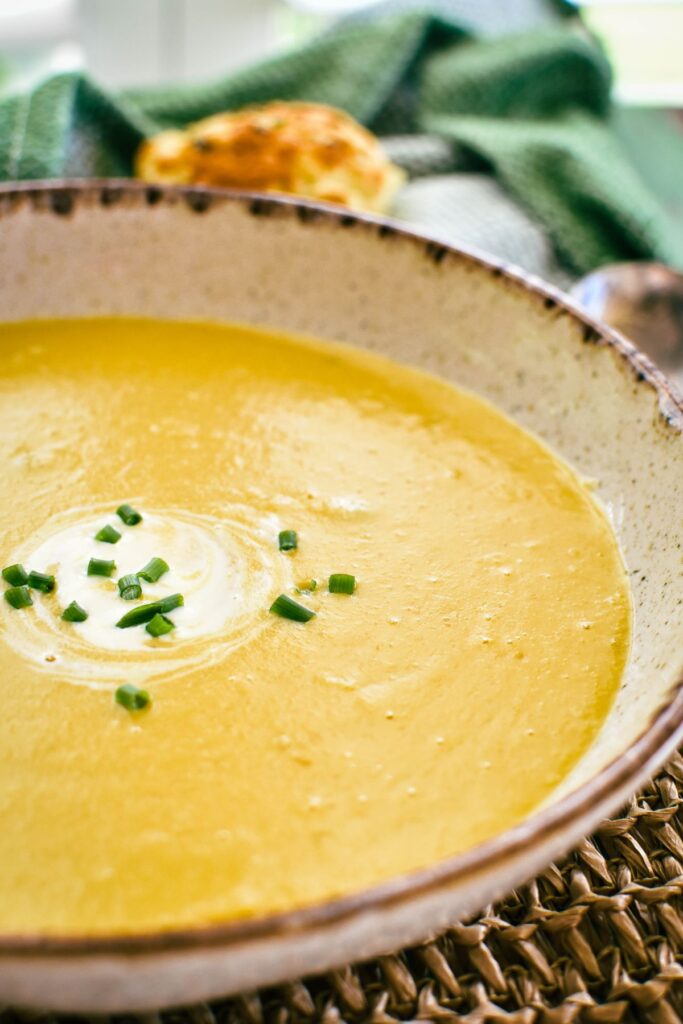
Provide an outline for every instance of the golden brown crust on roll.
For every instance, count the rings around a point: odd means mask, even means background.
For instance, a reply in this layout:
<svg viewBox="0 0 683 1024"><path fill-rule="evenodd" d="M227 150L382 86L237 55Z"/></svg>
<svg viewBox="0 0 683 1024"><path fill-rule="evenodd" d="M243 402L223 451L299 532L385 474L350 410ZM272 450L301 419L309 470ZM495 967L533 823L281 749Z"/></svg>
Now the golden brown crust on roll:
<svg viewBox="0 0 683 1024"><path fill-rule="evenodd" d="M403 172L389 161L375 136L342 111L319 104L277 101L263 106L214 115L188 127L186 131L166 131L145 141L138 150L135 166L136 175L146 181L158 183L195 184L281 192L342 204L358 211L386 212L403 180Z"/></svg>

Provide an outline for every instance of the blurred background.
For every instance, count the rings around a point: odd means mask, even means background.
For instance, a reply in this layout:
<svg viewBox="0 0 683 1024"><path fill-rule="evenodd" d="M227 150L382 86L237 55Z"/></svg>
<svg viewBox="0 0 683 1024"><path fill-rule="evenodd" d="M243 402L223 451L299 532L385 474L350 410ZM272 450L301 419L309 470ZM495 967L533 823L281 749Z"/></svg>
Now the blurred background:
<svg viewBox="0 0 683 1024"><path fill-rule="evenodd" d="M70 69L87 69L99 83L115 88L173 82L189 82L229 73L255 60L302 43L349 12L377 7L377 0L0 0L0 93L25 87L49 73ZM514 32L557 17L577 15L604 45L615 70L615 128L635 165L666 207L677 226L680 262L683 254L683 0L588 0L576 3L548 0L454 0L430 5L474 25L477 30Z"/></svg>
<svg viewBox="0 0 683 1024"><path fill-rule="evenodd" d="M344 20L376 16L378 10L421 7L454 20L477 38L504 36L564 22L599 41L613 68L613 101L608 123L626 157L666 215L671 236L668 261L683 267L683 0L441 0L418 4L413 0L219 0L0 0L0 99L31 93L48 76L71 71L83 72L112 96L135 87L177 86L226 77L255 62L292 51ZM528 211L510 207L505 188L478 180L476 196L465 173L453 179L448 193L420 178L419 167L408 166L412 184L404 193L395 214L419 226L507 258L564 286L569 279ZM400 138L387 140L391 158L403 163ZM439 150L430 151L430 174L439 169ZM10 167L3 177L46 176L14 173Z"/></svg>
<svg viewBox="0 0 683 1024"><path fill-rule="evenodd" d="M380 6L380 0L0 0L0 43L3 83L52 71L85 67L107 86L118 87L197 80L230 72L250 62L306 40L344 14ZM544 20L575 14L603 41L616 71L616 97L626 106L653 109L683 109L683 0L518 0L440 0L420 6L436 9L492 31L518 31Z"/></svg>

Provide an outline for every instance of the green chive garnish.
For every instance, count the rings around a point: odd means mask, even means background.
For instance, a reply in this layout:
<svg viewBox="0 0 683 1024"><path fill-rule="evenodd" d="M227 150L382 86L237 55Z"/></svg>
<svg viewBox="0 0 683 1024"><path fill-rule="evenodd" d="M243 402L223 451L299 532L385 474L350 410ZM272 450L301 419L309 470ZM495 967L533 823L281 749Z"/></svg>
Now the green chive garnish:
<svg viewBox="0 0 683 1024"><path fill-rule="evenodd" d="M2 577L10 585L15 587L24 586L28 583L28 574L22 565L17 563L6 567L2 569Z"/></svg>
<svg viewBox="0 0 683 1024"><path fill-rule="evenodd" d="M356 579L354 575L340 573L330 575L328 585L330 593L347 594L353 594L356 586Z"/></svg>
<svg viewBox="0 0 683 1024"><path fill-rule="evenodd" d="M74 622L83 622L88 618L88 614L76 601L72 601L64 610L61 617L63 621Z"/></svg>
<svg viewBox="0 0 683 1024"><path fill-rule="evenodd" d="M55 586L55 579L54 575L47 574L36 571L31 571L28 575L28 586L41 592L48 593L54 590Z"/></svg>
<svg viewBox="0 0 683 1024"><path fill-rule="evenodd" d="M297 592L303 594L309 594L313 592L317 589L317 581L314 579L309 579L311 580L301 582L296 588Z"/></svg>
<svg viewBox="0 0 683 1024"><path fill-rule="evenodd" d="M88 564L87 571L87 576L96 576L111 577L116 568L115 562L111 561L94 558L91 558Z"/></svg>
<svg viewBox="0 0 683 1024"><path fill-rule="evenodd" d="M271 606L269 611L282 617L302 623L307 622L314 617L316 613L300 604L286 594L280 594Z"/></svg>
<svg viewBox="0 0 683 1024"><path fill-rule="evenodd" d="M139 571L137 575L149 583L156 583L162 575L169 571L169 565L162 559L154 556L147 564L144 568Z"/></svg>
<svg viewBox="0 0 683 1024"><path fill-rule="evenodd" d="M129 574L121 577L118 581L118 586L120 597L124 600L134 600L142 597L142 589L139 582L138 576L134 574Z"/></svg>
<svg viewBox="0 0 683 1024"><path fill-rule="evenodd" d="M132 684L125 684L117 688L115 695L115 701L127 710L132 711L142 710L151 703L151 698L148 691L138 688Z"/></svg>
<svg viewBox="0 0 683 1024"><path fill-rule="evenodd" d="M111 525L107 524L96 533L95 540L111 544L116 544L121 537L121 534Z"/></svg>
<svg viewBox="0 0 683 1024"><path fill-rule="evenodd" d="M279 533L278 539L279 545L279 550L284 551L296 550L298 546L298 540L296 531L292 530L284 530Z"/></svg>
<svg viewBox="0 0 683 1024"><path fill-rule="evenodd" d="M124 523L125 525L132 526L139 524L142 520L142 515L131 506L128 504L122 504L116 511L118 515Z"/></svg>
<svg viewBox="0 0 683 1024"><path fill-rule="evenodd" d="M157 612L152 619L146 624L146 631L153 637L158 638L172 631L175 627L174 623L167 617Z"/></svg>
<svg viewBox="0 0 683 1024"><path fill-rule="evenodd" d="M5 600L15 609L20 609L30 607L33 603L29 590L29 588L25 585L8 588L4 593Z"/></svg>
<svg viewBox="0 0 683 1024"><path fill-rule="evenodd" d="M153 602L138 606L127 613L116 623L118 628L127 628L148 623L157 613L164 614L184 605L184 597L180 594L173 594Z"/></svg>

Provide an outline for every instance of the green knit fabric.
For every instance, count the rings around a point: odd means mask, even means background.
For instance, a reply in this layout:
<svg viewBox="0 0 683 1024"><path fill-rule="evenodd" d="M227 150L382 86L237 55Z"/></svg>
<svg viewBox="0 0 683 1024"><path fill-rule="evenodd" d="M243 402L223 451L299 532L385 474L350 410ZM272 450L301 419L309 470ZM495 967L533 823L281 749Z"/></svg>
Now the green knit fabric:
<svg viewBox="0 0 683 1024"><path fill-rule="evenodd" d="M671 248L662 212L620 150L609 128L610 71L602 54L587 38L562 25L519 35L475 40L459 25L424 13L412 13L347 22L303 47L206 85L131 90L119 95L108 94L84 75L72 73L53 77L28 94L0 102L0 176L11 179L130 174L134 151L144 136L165 127L182 125L214 112L277 98L314 100L340 106L382 135L420 133L440 136L452 145L451 171L486 169L546 230L567 270L576 274L616 259L670 258Z"/></svg>

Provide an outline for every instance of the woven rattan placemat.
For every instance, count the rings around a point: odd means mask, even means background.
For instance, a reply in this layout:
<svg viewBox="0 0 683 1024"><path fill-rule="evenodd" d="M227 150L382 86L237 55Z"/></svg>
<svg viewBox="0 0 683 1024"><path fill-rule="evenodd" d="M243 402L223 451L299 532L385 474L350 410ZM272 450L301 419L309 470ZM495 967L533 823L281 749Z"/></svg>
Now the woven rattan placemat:
<svg viewBox="0 0 683 1024"><path fill-rule="evenodd" d="M605 822L571 854L498 904L465 921L434 942L326 974L227 1000L142 1018L146 1024L291 1024L301 1022L393 1024L397 1021L417 1020L507 1024L616 1024L620 1023L681 1024L683 1014L683 752L679 754L618 816ZM52 1016L0 1011L0 1024Z"/></svg>

